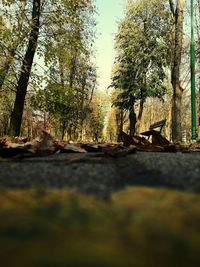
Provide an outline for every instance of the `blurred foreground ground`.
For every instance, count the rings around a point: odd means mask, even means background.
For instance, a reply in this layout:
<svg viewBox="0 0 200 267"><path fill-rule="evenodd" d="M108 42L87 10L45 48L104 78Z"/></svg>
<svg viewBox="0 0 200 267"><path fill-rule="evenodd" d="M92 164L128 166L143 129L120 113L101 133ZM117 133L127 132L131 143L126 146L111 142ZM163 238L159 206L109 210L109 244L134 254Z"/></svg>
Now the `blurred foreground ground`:
<svg viewBox="0 0 200 267"><path fill-rule="evenodd" d="M125 157L117 158L104 157L101 153L81 154L57 154L48 157L6 160L1 160L0 165L0 251L1 267L41 267L92 266L149 267L196 267L200 265L200 153L154 153L138 152Z"/></svg>

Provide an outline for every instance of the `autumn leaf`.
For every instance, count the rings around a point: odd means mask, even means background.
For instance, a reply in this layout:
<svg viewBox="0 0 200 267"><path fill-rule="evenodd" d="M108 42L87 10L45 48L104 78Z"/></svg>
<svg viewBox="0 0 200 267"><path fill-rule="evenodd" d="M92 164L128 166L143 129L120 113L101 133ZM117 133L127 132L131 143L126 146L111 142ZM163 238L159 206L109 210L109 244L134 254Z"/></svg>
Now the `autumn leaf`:
<svg viewBox="0 0 200 267"><path fill-rule="evenodd" d="M107 156L115 158L122 157L127 156L125 155L131 154L136 152L136 146L133 146L133 145L128 148L129 147L120 146L103 148L104 155Z"/></svg>
<svg viewBox="0 0 200 267"><path fill-rule="evenodd" d="M60 152L63 153L86 153L87 151L83 148L82 148L79 146L71 144L66 144L61 150L60 148Z"/></svg>

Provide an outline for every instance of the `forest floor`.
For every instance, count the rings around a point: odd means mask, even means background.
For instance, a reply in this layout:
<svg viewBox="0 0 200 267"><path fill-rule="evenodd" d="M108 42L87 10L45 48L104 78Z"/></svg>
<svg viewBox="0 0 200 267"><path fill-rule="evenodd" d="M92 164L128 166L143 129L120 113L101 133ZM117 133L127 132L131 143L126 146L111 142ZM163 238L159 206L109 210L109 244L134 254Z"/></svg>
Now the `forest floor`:
<svg viewBox="0 0 200 267"><path fill-rule="evenodd" d="M149 152L123 149L118 150L107 150L103 152L85 153L58 153L46 156L8 157L1 157L0 163L0 256L3 267L64 267L68 266L107 267L111 266L120 267L180 267L200 266L200 152ZM15 149L5 153L15 153Z"/></svg>

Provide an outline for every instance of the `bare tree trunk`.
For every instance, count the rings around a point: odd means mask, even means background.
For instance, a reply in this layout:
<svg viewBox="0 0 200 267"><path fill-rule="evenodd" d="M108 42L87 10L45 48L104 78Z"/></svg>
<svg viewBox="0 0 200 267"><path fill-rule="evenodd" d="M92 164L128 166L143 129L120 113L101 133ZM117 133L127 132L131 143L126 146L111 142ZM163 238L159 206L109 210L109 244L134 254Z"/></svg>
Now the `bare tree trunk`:
<svg viewBox="0 0 200 267"><path fill-rule="evenodd" d="M72 57L71 62L70 73L69 82L69 86L72 88L74 84L74 82L76 71L76 66L77 54L75 53L76 54Z"/></svg>
<svg viewBox="0 0 200 267"><path fill-rule="evenodd" d="M182 54L183 31L183 0L177 0L177 5L175 10L173 0L169 0L171 9L174 19L174 45L173 54L172 67L171 80L173 88L172 110L172 139L174 142L183 140L182 139L181 114L182 99L183 91L183 90L180 83L180 69Z"/></svg>
<svg viewBox="0 0 200 267"><path fill-rule="evenodd" d="M34 56L36 51L38 36L39 36L39 32L40 6L40 0L33 0L32 19L32 28L30 33L28 45L27 49L22 65L21 72L18 83L16 89L16 96L13 111L12 111L10 124L9 135L14 136L18 136L20 135L20 131L25 100L30 75Z"/></svg>
<svg viewBox="0 0 200 267"><path fill-rule="evenodd" d="M124 116L123 112L124 114L123 110L120 110L116 115L117 132L117 142L121 142L122 140L123 125L124 123Z"/></svg>
<svg viewBox="0 0 200 267"><path fill-rule="evenodd" d="M144 99L141 99L140 102L139 107L139 111L137 120L136 129L136 133L139 134L140 133L140 129L142 117L144 108Z"/></svg>
<svg viewBox="0 0 200 267"><path fill-rule="evenodd" d="M60 79L61 87L64 93L65 90L65 86L64 73L64 65L63 61L61 57L58 58L59 63ZM61 122L60 120L61 128L61 139L63 140L65 136L66 132L67 122L65 118L62 118Z"/></svg>
<svg viewBox="0 0 200 267"><path fill-rule="evenodd" d="M66 133L66 123L64 120L62 123L61 136L61 138L63 141Z"/></svg>
<svg viewBox="0 0 200 267"><path fill-rule="evenodd" d="M129 114L130 128L129 127L130 131L130 136L133 137L135 135L136 125L137 120L136 115L134 108L134 105L131 110L130 108Z"/></svg>

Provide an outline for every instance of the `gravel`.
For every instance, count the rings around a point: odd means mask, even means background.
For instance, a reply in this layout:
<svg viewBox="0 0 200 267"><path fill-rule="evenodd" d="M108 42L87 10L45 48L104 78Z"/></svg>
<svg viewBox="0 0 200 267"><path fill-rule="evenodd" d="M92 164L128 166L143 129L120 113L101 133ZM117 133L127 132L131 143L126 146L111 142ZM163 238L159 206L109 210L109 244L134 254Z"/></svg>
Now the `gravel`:
<svg viewBox="0 0 200 267"><path fill-rule="evenodd" d="M48 157L6 160L1 159L0 164L0 188L24 189L36 187L55 188L62 188L69 187L77 191L84 193L91 194L104 199L109 198L111 192L120 190L127 186L140 186L165 187L178 190L183 190L198 193L200 192L200 153L169 153L147 152L137 152L137 153L118 158L105 157L102 153L63 154L57 154Z"/></svg>

